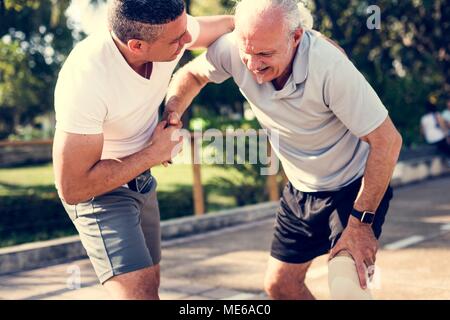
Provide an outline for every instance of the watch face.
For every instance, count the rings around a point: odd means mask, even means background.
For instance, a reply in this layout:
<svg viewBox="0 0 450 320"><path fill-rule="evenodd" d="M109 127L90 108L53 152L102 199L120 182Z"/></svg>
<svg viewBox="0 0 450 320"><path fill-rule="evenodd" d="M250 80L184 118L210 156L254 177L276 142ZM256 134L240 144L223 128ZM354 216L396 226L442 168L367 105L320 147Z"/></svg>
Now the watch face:
<svg viewBox="0 0 450 320"><path fill-rule="evenodd" d="M367 211L365 211L362 216L361 221L362 223L369 224L373 223L375 215L374 213Z"/></svg>

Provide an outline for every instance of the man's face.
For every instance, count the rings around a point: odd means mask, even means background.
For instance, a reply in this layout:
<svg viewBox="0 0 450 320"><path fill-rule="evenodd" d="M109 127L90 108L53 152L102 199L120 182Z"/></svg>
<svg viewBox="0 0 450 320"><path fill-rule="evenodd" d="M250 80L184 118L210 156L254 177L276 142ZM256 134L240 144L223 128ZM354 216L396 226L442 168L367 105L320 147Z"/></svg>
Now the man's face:
<svg viewBox="0 0 450 320"><path fill-rule="evenodd" d="M301 37L302 32L298 31L295 35L290 35L285 26L282 15L276 12L272 12L270 18L267 17L268 13L263 16L247 21L244 19L239 19L236 24L236 30L240 55L243 62L254 77L259 84L277 79L285 73L292 61L295 55L295 51Z"/></svg>
<svg viewBox="0 0 450 320"><path fill-rule="evenodd" d="M186 45L192 41L192 38L187 29L187 16L185 12L175 20L165 25L162 34L152 43L143 42L142 53L144 60L151 61L168 62L176 59Z"/></svg>

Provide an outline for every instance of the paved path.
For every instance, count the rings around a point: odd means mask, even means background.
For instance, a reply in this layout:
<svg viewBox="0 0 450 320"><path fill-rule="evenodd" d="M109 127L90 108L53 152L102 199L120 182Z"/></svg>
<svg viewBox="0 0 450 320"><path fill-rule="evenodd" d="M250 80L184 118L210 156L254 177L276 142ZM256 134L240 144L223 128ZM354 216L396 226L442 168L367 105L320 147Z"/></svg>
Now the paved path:
<svg viewBox="0 0 450 320"><path fill-rule="evenodd" d="M402 188L395 191L395 196L381 242L382 247L378 256L378 277L373 292L377 299L450 299L450 176ZM163 250L161 299L268 299L261 290L272 234L273 220L266 220L216 232L164 243ZM98 283L88 260L81 260L56 266L0 277L0 299L108 299L108 295ZM307 278L307 282L313 293L320 299L328 299L326 256L318 258L314 262ZM82 284L80 289L69 289L67 284L71 285L79 272Z"/></svg>

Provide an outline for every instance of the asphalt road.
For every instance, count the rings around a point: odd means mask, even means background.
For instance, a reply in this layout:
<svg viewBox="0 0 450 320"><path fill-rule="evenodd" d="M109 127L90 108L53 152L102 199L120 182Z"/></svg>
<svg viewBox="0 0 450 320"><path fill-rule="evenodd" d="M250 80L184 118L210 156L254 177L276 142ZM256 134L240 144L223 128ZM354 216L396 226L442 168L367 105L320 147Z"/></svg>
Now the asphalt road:
<svg viewBox="0 0 450 320"><path fill-rule="evenodd" d="M373 285L373 294L378 299L450 299L450 176L396 189L380 243L381 247L377 260L377 276ZM267 299L262 290L264 274L272 236L273 220L266 220L219 231L164 243L163 250L161 293L161 299ZM81 260L56 266L0 277L0 299L108 299L108 295L98 283L88 260ZM315 260L307 277L307 284L318 299L328 299L326 255ZM81 287L77 289L76 280L79 274L81 281Z"/></svg>

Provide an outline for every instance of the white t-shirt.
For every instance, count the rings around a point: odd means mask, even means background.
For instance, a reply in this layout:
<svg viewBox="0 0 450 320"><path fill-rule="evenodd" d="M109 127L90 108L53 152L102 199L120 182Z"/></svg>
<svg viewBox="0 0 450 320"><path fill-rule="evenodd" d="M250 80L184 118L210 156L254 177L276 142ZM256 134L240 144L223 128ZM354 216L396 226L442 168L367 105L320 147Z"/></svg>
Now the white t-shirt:
<svg viewBox="0 0 450 320"><path fill-rule="evenodd" d="M143 78L130 67L115 44L108 30L105 29L88 37L74 48L65 63L59 75L55 93L56 128L69 133L80 134L104 134L104 144L101 159L111 159L122 158L138 152L144 148L158 123L158 110L165 97L172 74L183 54L184 50L180 53L176 60L169 62L154 62L150 80ZM195 18L188 16L188 30L192 36L192 43L196 42L201 28Z"/></svg>
<svg viewBox="0 0 450 320"><path fill-rule="evenodd" d="M429 114L424 115L421 120L421 123L425 137L427 143L432 144L440 141L444 139L445 138L445 134L441 128L439 126L436 117L431 113L427 113Z"/></svg>

